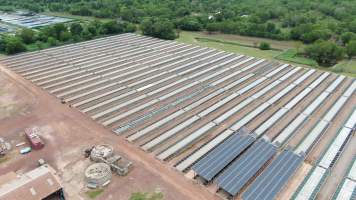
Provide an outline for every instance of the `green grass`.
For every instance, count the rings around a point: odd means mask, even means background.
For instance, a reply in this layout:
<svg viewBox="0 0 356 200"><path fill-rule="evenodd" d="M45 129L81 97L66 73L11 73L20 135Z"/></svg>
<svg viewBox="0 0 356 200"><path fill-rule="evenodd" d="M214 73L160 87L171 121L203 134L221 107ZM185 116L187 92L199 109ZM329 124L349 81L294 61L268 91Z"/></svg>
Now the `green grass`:
<svg viewBox="0 0 356 200"><path fill-rule="evenodd" d="M303 48L304 46L298 42L290 41L276 41L267 39L242 36L229 35L225 34L209 34L202 32L192 32L182 31L180 33L180 37L176 39L177 41L201 46L213 48L229 52L251 56L259 58L263 58L288 63L295 65L299 65L305 67L310 67L322 70L350 76L356 77L356 59L350 60L343 60L333 67L322 67L318 65L316 61L297 55L297 48ZM264 51L257 48L256 44L261 41L265 41L269 42L274 50L270 50ZM281 49L285 50L281 53Z"/></svg>
<svg viewBox="0 0 356 200"><path fill-rule="evenodd" d="M355 77L356 77L356 59L353 59L349 60L344 60L340 62L334 66L328 69L333 72Z"/></svg>
<svg viewBox="0 0 356 200"><path fill-rule="evenodd" d="M130 198L128 199L131 200L163 200L164 198L163 194L160 192L149 193L135 192L136 193L132 193Z"/></svg>
<svg viewBox="0 0 356 200"><path fill-rule="evenodd" d="M315 61L314 60L303 57L297 55L298 51L295 49L288 49L279 55L275 57L276 59L289 62L295 63L303 65L317 67L318 65L319 64Z"/></svg>
<svg viewBox="0 0 356 200"><path fill-rule="evenodd" d="M86 194L89 198L94 199L100 195L104 192L104 189L94 189L96 190L91 190L86 192Z"/></svg>
<svg viewBox="0 0 356 200"><path fill-rule="evenodd" d="M208 38L204 35L198 33L190 32L182 32L181 31L180 36L177 40L177 41L187 43L198 45L200 46L213 48L235 53L240 54L257 57L260 58L272 59L276 56L280 54L280 51L274 50L260 50L260 49L236 42L228 40L217 39L213 37Z"/></svg>
<svg viewBox="0 0 356 200"><path fill-rule="evenodd" d="M296 41L282 41L263 38L254 37L237 35L227 34L217 33L197 32L181 31L180 35L182 38L182 40L190 40L193 38L200 37L212 39L216 39L220 40L229 41L241 44L242 45L253 46L258 46L258 44L262 42L266 42L270 44L274 49L284 50L294 48L301 47L304 45L300 42Z"/></svg>
<svg viewBox="0 0 356 200"><path fill-rule="evenodd" d="M240 46L245 47L256 48L258 47L253 45L247 44L245 44L237 42L227 40L215 39L203 37L195 37L196 40L200 42L214 42L224 44ZM282 50L271 48L271 50L281 51Z"/></svg>

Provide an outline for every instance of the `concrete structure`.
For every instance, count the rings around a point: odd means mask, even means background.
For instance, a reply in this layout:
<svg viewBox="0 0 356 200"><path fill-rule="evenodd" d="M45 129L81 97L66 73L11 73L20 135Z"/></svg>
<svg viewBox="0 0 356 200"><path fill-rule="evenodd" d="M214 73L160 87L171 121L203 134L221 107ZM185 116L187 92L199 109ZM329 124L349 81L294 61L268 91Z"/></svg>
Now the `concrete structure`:
<svg viewBox="0 0 356 200"><path fill-rule="evenodd" d="M95 162L101 162L103 158L105 160L113 155L113 147L109 145L105 144L102 144L94 146L92 150L91 151L90 155L90 159Z"/></svg>
<svg viewBox="0 0 356 200"><path fill-rule="evenodd" d="M110 167L112 171L121 176L125 176L129 171L132 165L132 162L114 153L113 147L109 145L105 144L95 145L91 150L90 155L90 159L95 162L101 163L105 163Z"/></svg>
<svg viewBox="0 0 356 200"><path fill-rule="evenodd" d="M2 138L0 136L0 157L6 155L11 149L11 144L7 142Z"/></svg>
<svg viewBox="0 0 356 200"><path fill-rule="evenodd" d="M94 188L106 186L108 183L109 185L112 175L111 170L109 165L105 163L95 163L91 165L85 170L85 178L87 182L87 186L90 188Z"/></svg>

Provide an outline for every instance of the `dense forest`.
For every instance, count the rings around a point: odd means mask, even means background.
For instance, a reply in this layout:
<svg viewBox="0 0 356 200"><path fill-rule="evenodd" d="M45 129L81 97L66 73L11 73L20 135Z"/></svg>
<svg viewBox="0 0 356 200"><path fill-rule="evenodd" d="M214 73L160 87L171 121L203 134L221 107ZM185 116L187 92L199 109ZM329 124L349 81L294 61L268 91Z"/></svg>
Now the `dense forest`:
<svg viewBox="0 0 356 200"><path fill-rule="evenodd" d="M306 44L313 44L306 51L322 47L328 50L328 55L332 55L334 59L330 61L320 58L321 55L309 51L305 54L316 60L321 64L330 65L347 55L350 57L355 56L356 26L356 0L238 0L115 0L0 0L0 9L7 11L18 9L27 9L37 13L47 11L69 13L73 15L90 16L101 18L119 19L123 21L135 24L140 24L144 34L167 39L173 39L177 37L177 33L171 29L180 30L218 32L268 38L280 40L299 40Z"/></svg>

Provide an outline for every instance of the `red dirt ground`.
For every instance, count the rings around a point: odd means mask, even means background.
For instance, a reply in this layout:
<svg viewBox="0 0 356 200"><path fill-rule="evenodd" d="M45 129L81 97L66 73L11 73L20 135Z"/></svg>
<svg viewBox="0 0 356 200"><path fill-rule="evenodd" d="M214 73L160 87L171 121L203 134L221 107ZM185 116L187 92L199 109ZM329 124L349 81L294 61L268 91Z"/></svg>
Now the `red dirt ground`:
<svg viewBox="0 0 356 200"><path fill-rule="evenodd" d="M175 199L184 200L189 199L206 200L221 199L216 195L211 193L204 187L189 180L167 165L160 162L151 155L146 153L133 145L126 142L124 138L116 135L77 111L62 104L57 99L6 68L0 66L0 136L11 142L13 149L6 161L0 163L0 175L12 171L27 171L35 167L38 159L43 158L57 170L62 179L65 191L68 199L86 199L84 181L84 168L89 165L89 161L84 159L82 154L84 149L92 145L100 143L107 143L113 145L116 152L133 161L133 170L125 177L114 176L112 181L101 195L97 199L106 199L125 200L134 192L145 192L162 191L166 200ZM38 126L46 145L42 150L32 152L26 155L19 155L19 147L14 146L20 142L25 141L23 134L24 128Z"/></svg>

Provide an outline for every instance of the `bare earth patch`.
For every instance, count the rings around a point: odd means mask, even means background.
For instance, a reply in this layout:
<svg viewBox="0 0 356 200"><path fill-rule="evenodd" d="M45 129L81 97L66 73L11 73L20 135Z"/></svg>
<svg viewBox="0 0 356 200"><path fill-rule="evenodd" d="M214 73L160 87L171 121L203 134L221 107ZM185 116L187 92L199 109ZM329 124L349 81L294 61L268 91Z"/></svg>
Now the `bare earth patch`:
<svg viewBox="0 0 356 200"><path fill-rule="evenodd" d="M84 170L91 162L83 157L83 150L92 145L104 143L112 145L117 153L133 161L133 169L125 178L114 175L112 181L96 199L118 199L123 200L127 199L135 192L148 192L161 191L165 200L176 199L194 199L198 200L205 199L210 200L219 199L216 195L209 192L203 186L195 184L168 166L160 162L151 155L144 152L129 143L122 137L116 136L111 132L77 111L62 104L55 98L14 73L0 66L0 106L0 132L2 137L13 145L13 149L6 160L0 163L0 175L11 171L24 172L36 168L38 159L42 158L57 170L62 180L67 199L89 199L84 181ZM45 143L45 147L40 150L24 155L19 154L20 149L29 144L18 147L14 146L19 143L26 142L23 129L36 126L40 129L41 136Z"/></svg>

